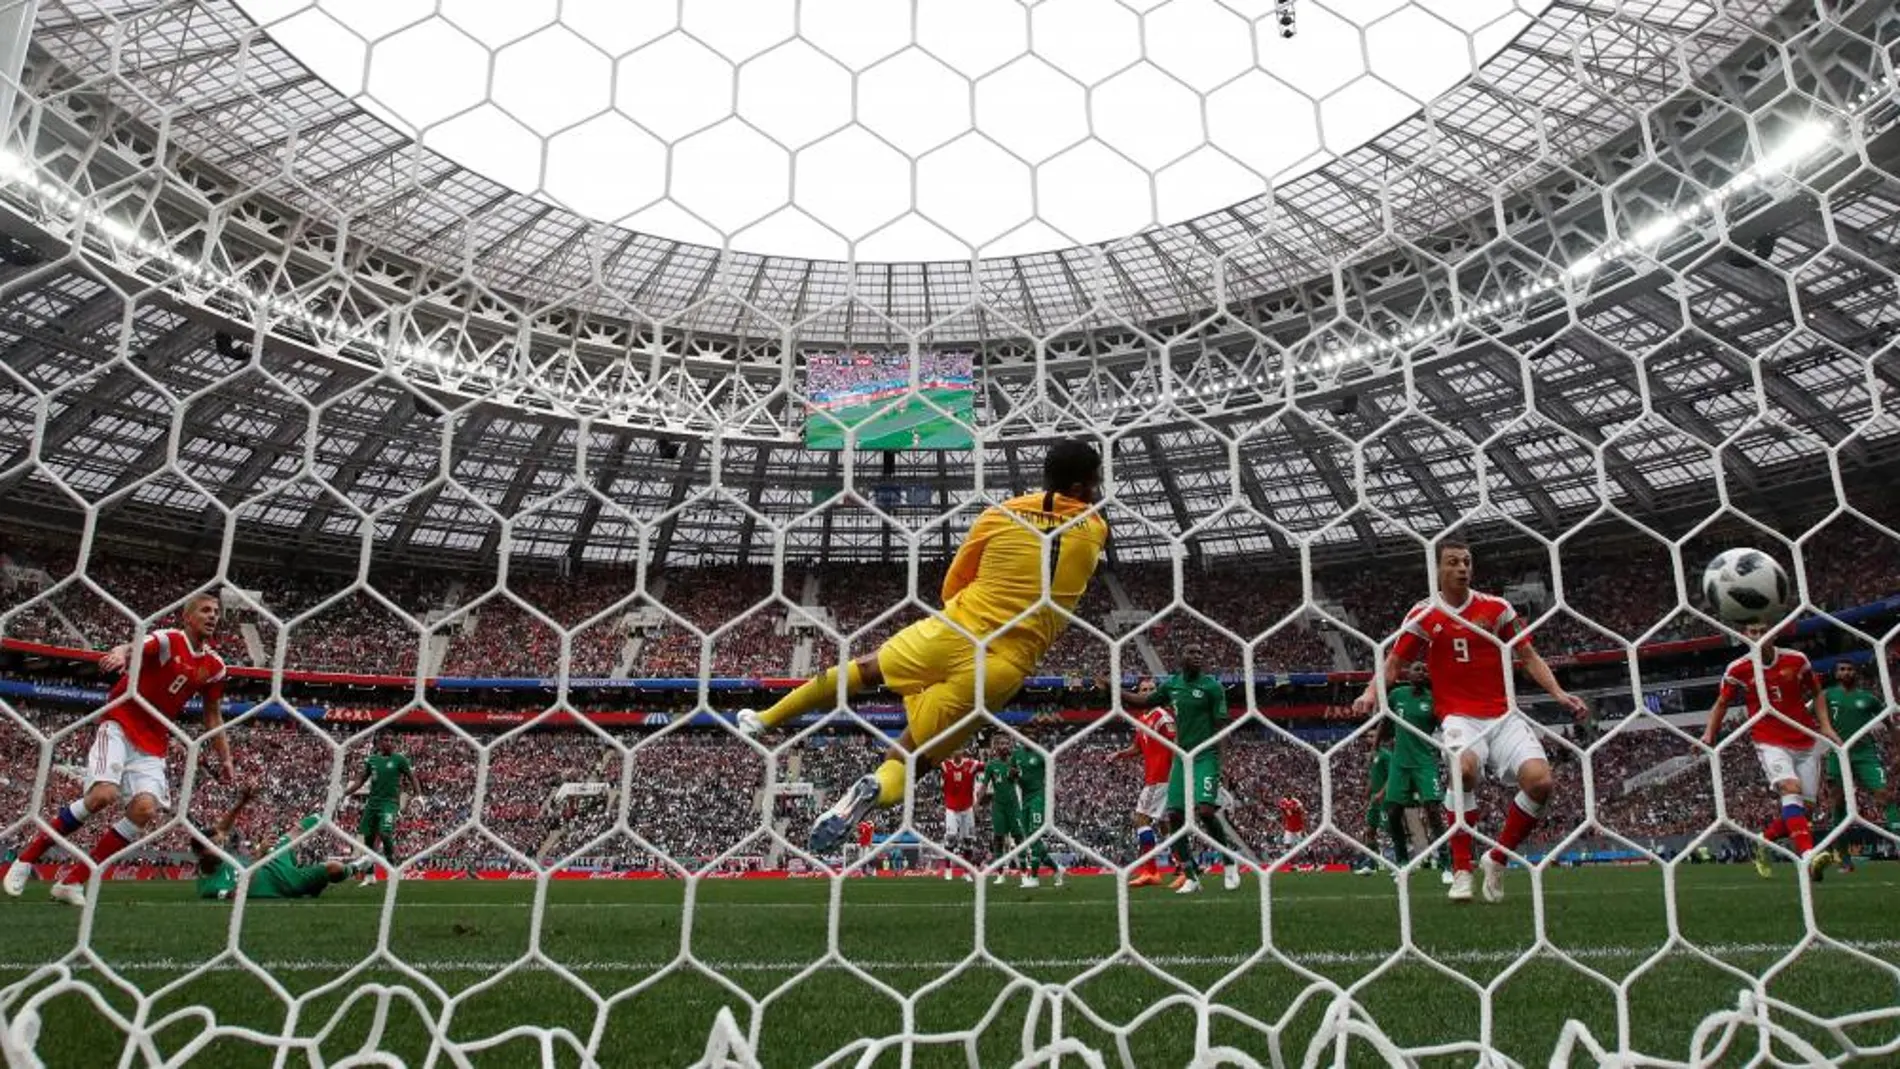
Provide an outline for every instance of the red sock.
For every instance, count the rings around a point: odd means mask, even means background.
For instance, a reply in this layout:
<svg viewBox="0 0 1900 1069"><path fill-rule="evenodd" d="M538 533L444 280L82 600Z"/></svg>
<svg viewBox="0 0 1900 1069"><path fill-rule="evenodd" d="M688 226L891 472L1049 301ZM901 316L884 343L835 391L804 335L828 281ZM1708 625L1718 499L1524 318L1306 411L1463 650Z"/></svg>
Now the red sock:
<svg viewBox="0 0 1900 1069"><path fill-rule="evenodd" d="M47 849L53 845L53 840L49 834L43 831L38 833L26 848L19 853L17 859L28 864L37 862Z"/></svg>
<svg viewBox="0 0 1900 1069"><path fill-rule="evenodd" d="M1804 856L1813 848L1813 840L1810 822L1806 814L1784 818L1798 856Z"/></svg>
<svg viewBox="0 0 1900 1069"><path fill-rule="evenodd" d="M1778 816L1762 833L1764 838L1771 841L1786 837L1790 832L1783 818Z"/></svg>
<svg viewBox="0 0 1900 1069"><path fill-rule="evenodd" d="M1460 824L1456 814L1447 809L1446 815L1448 824L1451 828L1449 842L1452 858L1452 868L1454 872L1469 872L1473 866L1473 851L1472 838L1468 824Z"/></svg>
<svg viewBox="0 0 1900 1069"><path fill-rule="evenodd" d="M103 869L106 859L126 847L130 841L124 833L126 821L121 820L108 828L100 837L90 853L95 868ZM67 867L60 877L60 883L75 884L85 883L90 871L84 866L75 864Z"/></svg>
<svg viewBox="0 0 1900 1069"><path fill-rule="evenodd" d="M1504 825L1498 839L1498 847L1493 849L1490 855L1494 861L1502 862L1506 860L1505 850L1515 850L1538 824L1543 806L1530 798L1521 790L1508 808Z"/></svg>

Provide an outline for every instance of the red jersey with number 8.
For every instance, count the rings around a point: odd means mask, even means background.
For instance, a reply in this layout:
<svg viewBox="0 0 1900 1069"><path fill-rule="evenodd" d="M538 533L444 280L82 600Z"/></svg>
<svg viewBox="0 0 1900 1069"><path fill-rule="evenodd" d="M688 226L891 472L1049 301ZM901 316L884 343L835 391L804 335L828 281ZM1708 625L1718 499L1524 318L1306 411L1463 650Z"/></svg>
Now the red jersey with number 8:
<svg viewBox="0 0 1900 1069"><path fill-rule="evenodd" d="M1137 717L1141 727L1137 729L1136 740L1142 754L1145 787L1169 782L1176 752L1167 742L1175 737L1174 718L1167 708L1150 708Z"/></svg>
<svg viewBox="0 0 1900 1069"><path fill-rule="evenodd" d="M1394 651L1403 662L1426 661L1436 716L1440 719L1453 716L1494 720L1509 711L1505 673L1509 670L1504 658L1506 645L1514 650L1528 645L1521 620L1505 599L1471 590L1464 605L1453 607L1440 602L1421 602L1408 613Z"/></svg>
<svg viewBox="0 0 1900 1069"><path fill-rule="evenodd" d="M178 720L191 700L202 695L209 700L221 697L226 676L226 664L210 646L194 651L184 633L175 629L161 629L147 634L139 653L138 696L144 704L126 698L131 669L114 684L109 694L104 718L119 724L128 742L142 753L159 756L165 755L169 733L160 717Z"/></svg>
<svg viewBox="0 0 1900 1069"><path fill-rule="evenodd" d="M969 811L973 806L975 782L982 765L973 758L965 756L949 758L941 766L943 799L946 810L957 812Z"/></svg>
<svg viewBox="0 0 1900 1069"><path fill-rule="evenodd" d="M1745 656L1731 663L1724 675L1720 696L1731 703L1739 696L1745 700L1747 714L1752 717L1762 711L1764 689L1772 711L1750 723L1751 737L1757 742L1801 751L1813 746L1818 738L1819 724L1810 703L1819 686L1811 664L1805 654L1791 650L1778 650L1772 661L1763 658L1767 671L1765 686L1756 686L1756 664L1752 658Z"/></svg>

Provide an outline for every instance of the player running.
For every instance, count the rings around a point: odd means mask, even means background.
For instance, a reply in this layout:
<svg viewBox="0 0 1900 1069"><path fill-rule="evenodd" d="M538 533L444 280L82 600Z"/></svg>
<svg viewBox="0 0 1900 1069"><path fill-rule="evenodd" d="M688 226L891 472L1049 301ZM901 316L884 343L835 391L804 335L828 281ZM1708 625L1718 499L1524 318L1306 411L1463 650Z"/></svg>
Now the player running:
<svg viewBox="0 0 1900 1069"><path fill-rule="evenodd" d="M1353 703L1354 714L1366 716L1375 709L1380 685L1391 691L1410 663L1425 660L1445 746L1456 758L1454 801L1462 801L1464 812L1449 807L1453 878L1447 897L1454 902L1471 902L1473 857L1471 822L1477 810L1473 799L1481 770L1488 769L1495 778L1515 778L1519 788L1494 848L1482 856L1484 901L1501 902L1508 851L1515 850L1536 826L1553 788L1549 760L1532 721L1511 705L1505 649L1527 676L1575 717L1587 712L1583 701L1560 687L1547 663L1531 645L1516 612L1506 600L1472 589L1473 557L1468 544L1449 540L1439 543L1437 559L1438 600L1418 603L1408 614L1379 674Z"/></svg>
<svg viewBox="0 0 1900 1069"><path fill-rule="evenodd" d="M1166 808L1170 836L1176 836L1173 848L1179 873L1170 886L1178 894L1199 893L1202 872L1190 837L1179 834L1186 825L1187 806L1192 803L1199 830L1217 844L1231 848L1222 823L1216 819L1220 804L1220 752L1213 738L1230 717L1226 690L1219 678L1205 671L1203 655L1199 647L1189 646L1181 651L1177 672L1158 683L1149 682L1124 701L1135 708L1169 707L1173 712L1179 753L1171 763ZM1236 890L1241 883L1240 865L1230 859L1223 867L1225 890Z"/></svg>
<svg viewBox="0 0 1900 1069"><path fill-rule="evenodd" d="M1436 842L1444 833L1438 810L1444 800L1439 784L1438 748L1431 738L1437 727L1427 664L1414 661L1407 669L1405 682L1387 691L1387 707L1397 722L1388 719L1382 729L1392 732L1392 757L1384 792L1388 828L1394 844L1394 860L1401 868L1409 862L1409 837L1406 829L1405 810L1419 808L1431 842ZM1454 875L1441 846L1440 861L1443 883L1453 883Z"/></svg>
<svg viewBox="0 0 1900 1069"><path fill-rule="evenodd" d="M944 880L952 880L958 864L954 858L963 858L968 863L976 843L974 811L976 782L983 769L983 765L970 755L958 755L946 759L940 767L944 807L945 845L950 854L945 858ZM966 882L974 879L966 866L964 876Z"/></svg>
<svg viewBox="0 0 1900 1069"><path fill-rule="evenodd" d="M51 825L59 836L70 838L84 823L128 798L122 817L102 833L90 853L92 865L68 865L51 889L52 898L71 905L84 905L86 876L143 836L145 830L171 802L165 760L170 735L165 720L178 720L194 697L202 700L202 722L218 760L214 771L228 783L234 774L229 740L222 731L221 698L227 674L226 665L210 644L221 619L221 600L212 593L199 593L186 598L178 629L159 629L148 634L140 645L135 694L129 693L134 675L122 675L110 691L89 752L83 796L57 811ZM1 884L10 897L22 894L35 864L56 841L52 833L42 829L10 865ZM103 672L126 670L132 648L128 643L106 653L98 663Z"/></svg>
<svg viewBox="0 0 1900 1069"><path fill-rule="evenodd" d="M1811 876L1818 881L1836 859L1830 851L1815 851L1809 814L1818 795L1823 755L1827 748L1820 739L1838 746L1842 743L1831 724L1828 700L1805 653L1777 648L1775 637L1764 624L1750 623L1742 628L1743 634L1758 647L1763 675L1758 677L1756 659L1745 654L1728 665L1702 740L1710 748L1718 742L1723 721L1737 696L1744 700L1749 731L1768 782L1780 794L1780 814L1760 833L1767 842L1790 838L1800 861L1808 865ZM1762 877L1772 876L1765 844L1757 846L1756 867Z"/></svg>
<svg viewBox="0 0 1900 1069"><path fill-rule="evenodd" d="M402 805L402 789L407 786L411 799L421 794L420 782L407 756L396 751L394 732L385 730L377 734L374 752L367 756L355 778L345 790L345 797L351 797L367 783L369 792L363 804L358 824L358 836L366 851L378 852L385 861L391 880L397 879L399 857L395 840L397 817ZM362 880L360 886L370 886L376 882L373 864Z"/></svg>
<svg viewBox="0 0 1900 1069"><path fill-rule="evenodd" d="M823 854L844 838L850 826L874 808L901 804L908 782L907 756L914 755L919 775L958 750L983 721L973 710L1000 711L1063 631L1092 578L1108 537L1107 523L1093 507L1101 492L1101 459L1094 447L1071 439L1053 444L1044 459L1044 492L1016 497L985 510L965 537L943 581L944 612L910 624L873 653L811 679L762 712L740 711L736 725L750 737L802 715L835 708L841 698L881 684L903 696L908 724L875 773L858 780L813 826L809 849ZM982 692L978 694L980 655Z"/></svg>
<svg viewBox="0 0 1900 1069"><path fill-rule="evenodd" d="M1844 740L1849 740L1847 754L1855 791L1862 803L1859 812L1868 812L1884 804L1884 820L1889 828L1900 826L1900 808L1891 795L1878 739L1879 728L1867 728L1881 719L1885 704L1878 695L1860 686L1857 665L1844 659L1836 662L1832 673L1834 682L1826 691L1827 710L1836 733ZM1850 813L1839 753L1830 750L1824 761L1825 778L1830 785L1832 826L1840 829L1850 821L1869 822L1857 812ZM1837 851L1843 872L1854 869L1846 852Z"/></svg>
<svg viewBox="0 0 1900 1069"><path fill-rule="evenodd" d="M292 836L316 826L320 819L314 815L305 817L296 828L281 834L268 858L253 872L247 897L257 899L315 898L329 886L374 865L368 856L348 865L334 860L311 865L297 865L291 849ZM194 836L190 846L196 859L196 891L198 898L224 900L235 898L242 877L241 868L250 864L235 833L236 820L254 796L255 788L246 785L232 808L218 819L205 839Z"/></svg>
<svg viewBox="0 0 1900 1069"><path fill-rule="evenodd" d="M1128 880L1131 887L1153 886L1162 883L1157 846L1159 840L1155 822L1165 820L1167 814L1168 784L1173 771L1175 752L1171 744L1176 736L1173 715L1167 708L1156 706L1143 711L1136 719L1136 730L1130 747L1114 754L1116 759L1129 760L1138 759L1142 762L1143 784L1137 796L1133 817L1139 858L1136 874Z"/></svg>
<svg viewBox="0 0 1900 1069"><path fill-rule="evenodd" d="M991 754L985 761L979 780L979 787L989 806L992 837L993 858L998 859L999 867L993 881L994 886L1006 883L1007 866L1002 860L1022 838L1019 798L1014 782L1009 758L1011 747L1007 736L999 733L992 741Z"/></svg>
<svg viewBox="0 0 1900 1069"><path fill-rule="evenodd" d="M1024 890L1040 887L1040 873L1045 866L1054 872L1054 886L1064 886L1064 870L1050 857L1048 835L1040 834L1047 820L1047 765L1045 753L1029 739L1017 743L1009 755L1010 775L1019 797L1019 839L1029 846L1027 863L1020 885Z"/></svg>

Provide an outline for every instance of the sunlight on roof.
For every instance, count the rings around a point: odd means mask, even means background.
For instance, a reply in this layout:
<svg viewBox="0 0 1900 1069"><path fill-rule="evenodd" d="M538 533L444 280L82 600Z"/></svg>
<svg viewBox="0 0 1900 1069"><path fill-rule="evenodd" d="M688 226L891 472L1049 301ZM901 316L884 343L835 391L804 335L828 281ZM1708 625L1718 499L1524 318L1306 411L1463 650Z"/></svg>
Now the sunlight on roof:
<svg viewBox="0 0 1900 1069"><path fill-rule="evenodd" d="M1010 255L1108 241L1243 203L1377 137L1471 74L1525 29L1550 0L1361 0L1348 4L1300 3L1297 37L1282 39L1271 2L1050 0L1030 8L1008 0L688 0L676 5L599 0L343 0L316 5L290 0L239 0L239 6L314 73L441 155L510 187L603 222L662 237L795 258L909 261Z"/></svg>

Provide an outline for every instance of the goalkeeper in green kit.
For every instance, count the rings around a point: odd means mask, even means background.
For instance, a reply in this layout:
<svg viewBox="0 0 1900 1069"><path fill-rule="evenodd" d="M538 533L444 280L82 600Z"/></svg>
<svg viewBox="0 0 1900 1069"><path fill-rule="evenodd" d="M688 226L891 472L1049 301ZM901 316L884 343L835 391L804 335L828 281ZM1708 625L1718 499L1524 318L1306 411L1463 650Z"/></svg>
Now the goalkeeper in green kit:
<svg viewBox="0 0 1900 1069"><path fill-rule="evenodd" d="M315 827L320 818L312 814L303 818L295 829L285 830L278 838L270 855L251 875L249 897L253 899L315 898L329 886L372 864L368 858L349 865L333 860L310 865L299 865L291 848L291 835ZM192 849L196 857L196 893L199 898L224 901L235 897L242 878L241 868L251 864L235 832L236 819L254 796L254 788L246 785L232 809L218 819L207 836L193 836Z"/></svg>
<svg viewBox="0 0 1900 1069"><path fill-rule="evenodd" d="M1900 828L1900 805L1896 805L1891 794L1878 740L1880 729L1874 726L1849 745L1846 752L1857 800L1863 813L1871 811L1884 803L1883 819L1889 830ZM1880 719L1887 706L1877 693L1860 686L1857 665L1842 659L1833 666L1833 685L1826 690L1827 707L1834 727L1841 739L1849 739ZM1844 783L1840 754L1830 748L1823 765L1832 796L1831 817L1835 829L1853 822L1865 825L1872 822L1849 810ZM1871 839L1862 827L1843 833L1835 848L1840 851L1842 871L1852 871L1853 865L1845 847L1855 838Z"/></svg>
<svg viewBox="0 0 1900 1069"><path fill-rule="evenodd" d="M345 792L346 797L354 794L367 783L370 792L364 802L358 825L358 836L367 850L378 852L387 864L391 880L396 878L398 858L395 841L396 819L401 806L402 789L406 786L412 797L421 794L421 785L408 758L395 750L394 733L386 730L378 733L374 752L370 754ZM365 875L361 885L368 886L375 882L373 865Z"/></svg>

